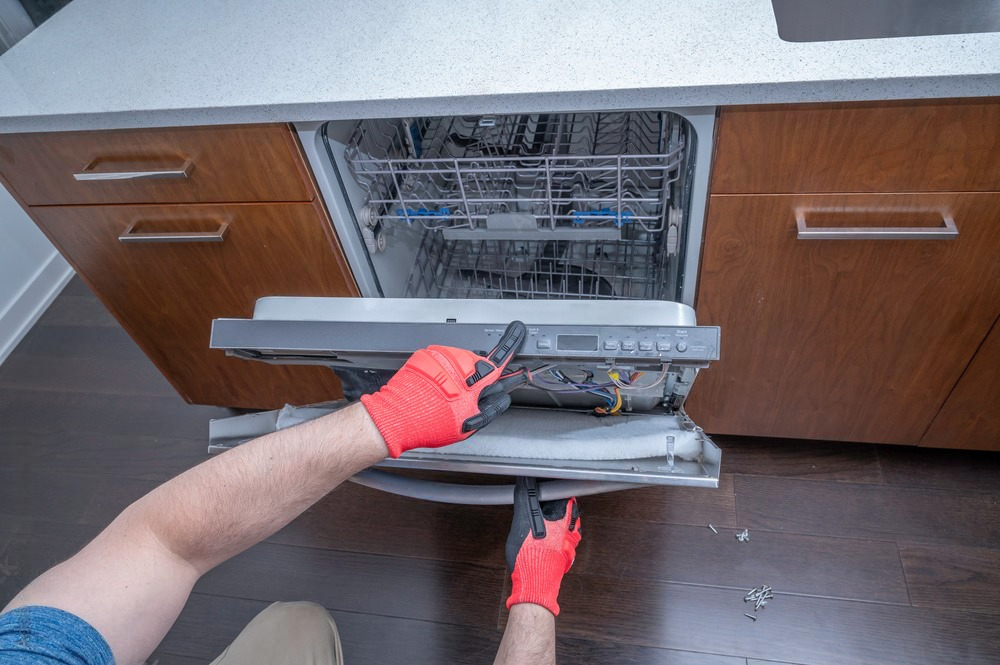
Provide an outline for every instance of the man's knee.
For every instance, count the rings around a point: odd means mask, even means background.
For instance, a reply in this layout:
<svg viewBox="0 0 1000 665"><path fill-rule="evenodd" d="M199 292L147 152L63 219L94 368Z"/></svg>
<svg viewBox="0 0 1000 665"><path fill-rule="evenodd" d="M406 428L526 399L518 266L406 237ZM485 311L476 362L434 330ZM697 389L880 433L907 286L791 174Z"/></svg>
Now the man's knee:
<svg viewBox="0 0 1000 665"><path fill-rule="evenodd" d="M260 617L269 623L280 624L301 629L315 628L328 629L332 620L327 611L323 606L311 601L295 601L293 602L276 602L269 606L261 613Z"/></svg>
<svg viewBox="0 0 1000 665"><path fill-rule="evenodd" d="M319 603L303 602L275 602L257 615L223 654L212 665L270 665L290 663L318 665L329 665L338 661L340 650L339 638L335 625L326 610Z"/></svg>

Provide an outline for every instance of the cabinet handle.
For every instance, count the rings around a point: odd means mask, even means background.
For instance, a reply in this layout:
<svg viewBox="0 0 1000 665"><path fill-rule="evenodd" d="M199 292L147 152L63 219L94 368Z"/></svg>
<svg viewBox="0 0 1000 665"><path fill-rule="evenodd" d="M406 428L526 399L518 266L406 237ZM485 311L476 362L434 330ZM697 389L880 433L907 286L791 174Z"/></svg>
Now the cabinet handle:
<svg viewBox="0 0 1000 665"><path fill-rule="evenodd" d="M797 239L817 239L845 240L849 239L866 240L882 239L889 240L915 240L920 239L937 240L954 239L958 237L959 233L954 221L949 215L942 215L943 226L938 228L914 227L808 227L804 211L797 211L796 215L798 232Z"/></svg>
<svg viewBox="0 0 1000 665"><path fill-rule="evenodd" d="M129 225L118 238L122 243L176 243L199 242L223 242L228 232L230 221L221 222L217 231L207 232L134 232L135 227L143 220L136 220Z"/></svg>
<svg viewBox="0 0 1000 665"><path fill-rule="evenodd" d="M96 171L96 161L86 166L82 172L72 174L77 181L107 181L153 179L173 179L188 178L194 166L193 160L187 159L180 168L169 169L138 171Z"/></svg>

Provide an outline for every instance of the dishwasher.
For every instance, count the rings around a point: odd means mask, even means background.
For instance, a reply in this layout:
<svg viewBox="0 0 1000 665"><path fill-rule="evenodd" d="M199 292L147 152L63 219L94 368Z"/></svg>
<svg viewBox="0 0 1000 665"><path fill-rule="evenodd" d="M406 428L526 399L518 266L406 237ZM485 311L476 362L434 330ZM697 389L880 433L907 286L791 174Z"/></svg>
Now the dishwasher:
<svg viewBox="0 0 1000 665"><path fill-rule="evenodd" d="M540 493L544 500L652 485L718 486L722 452L684 412L684 402L698 372L720 357L720 329L697 325L692 307L702 235L715 113L711 108L371 119L300 124L296 127L363 298L320 298L277 293L258 300L251 318L214 320L210 346L247 361L326 365L340 377L346 400L215 420L210 424L210 452L221 452L257 436L326 414L382 386L415 350L435 343L477 350L490 349L512 319L526 323L529 337L510 367L524 367L530 382L514 390L509 412L467 440L439 449L415 449L357 475L354 481L407 496L454 503L511 503L512 484L461 484L411 477L399 468L541 478Z"/></svg>

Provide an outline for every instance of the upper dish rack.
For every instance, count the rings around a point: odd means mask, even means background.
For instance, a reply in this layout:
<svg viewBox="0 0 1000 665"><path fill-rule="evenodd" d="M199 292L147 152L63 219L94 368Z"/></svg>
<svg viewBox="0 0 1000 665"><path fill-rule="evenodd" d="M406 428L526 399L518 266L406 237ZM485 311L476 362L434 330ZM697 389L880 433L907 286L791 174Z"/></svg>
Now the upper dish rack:
<svg viewBox="0 0 1000 665"><path fill-rule="evenodd" d="M668 112L584 113L369 120L358 123L346 146L345 157L352 175L365 193L365 205L359 217L364 226L381 234L402 223L442 231L445 239L619 240L625 227L656 235L677 225L671 214L672 185L678 181L684 164L687 131L683 119Z"/></svg>

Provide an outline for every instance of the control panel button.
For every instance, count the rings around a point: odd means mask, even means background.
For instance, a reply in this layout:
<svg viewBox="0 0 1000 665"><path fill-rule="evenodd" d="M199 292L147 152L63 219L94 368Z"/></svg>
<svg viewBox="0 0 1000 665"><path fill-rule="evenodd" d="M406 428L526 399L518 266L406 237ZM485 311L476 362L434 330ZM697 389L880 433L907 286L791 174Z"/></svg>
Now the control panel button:
<svg viewBox="0 0 1000 665"><path fill-rule="evenodd" d="M657 350L662 352L665 351L670 351L671 347L671 342L657 342L656 346Z"/></svg>
<svg viewBox="0 0 1000 665"><path fill-rule="evenodd" d="M551 340L547 339L538 339L536 345L538 349L551 349Z"/></svg>
<svg viewBox="0 0 1000 665"><path fill-rule="evenodd" d="M612 350L617 350L619 347L619 342L612 340L606 340L603 345L603 349L611 351Z"/></svg>
<svg viewBox="0 0 1000 665"><path fill-rule="evenodd" d="M653 351L653 343L648 341L641 341L638 345L640 351Z"/></svg>
<svg viewBox="0 0 1000 665"><path fill-rule="evenodd" d="M678 342L676 345L676 350L681 353L685 352L687 349L687 344L684 342Z"/></svg>
<svg viewBox="0 0 1000 665"><path fill-rule="evenodd" d="M623 341L621 344L621 349L624 351L636 351L636 341Z"/></svg>

